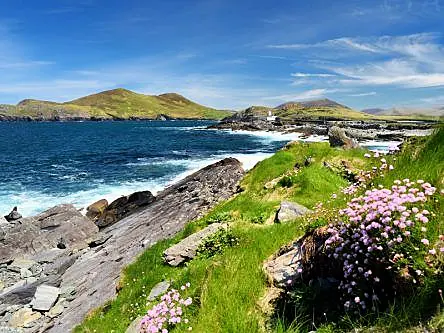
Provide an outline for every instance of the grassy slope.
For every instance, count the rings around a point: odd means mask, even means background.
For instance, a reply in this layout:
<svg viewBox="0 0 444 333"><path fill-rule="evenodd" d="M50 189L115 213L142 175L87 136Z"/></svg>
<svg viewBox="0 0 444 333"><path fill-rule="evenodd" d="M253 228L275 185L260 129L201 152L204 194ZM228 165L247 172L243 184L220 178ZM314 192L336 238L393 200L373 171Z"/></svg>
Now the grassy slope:
<svg viewBox="0 0 444 333"><path fill-rule="evenodd" d="M340 176L322 167L322 161L337 162L343 159L347 160L355 166L365 169L367 161L362 158L363 151L355 150L346 152L329 148L327 144L317 143L315 144L297 144L286 150L280 151L270 158L259 163L243 180L242 185L245 190L233 199L219 205L207 217L189 224L185 230L173 239L160 242L147 251L133 264L128 267L124 276L124 288L116 299L103 309L99 309L77 328L75 332L124 332L131 320L146 310L145 302L147 291L164 278L175 279L175 286L190 281L192 285L190 291L195 300L190 321L195 332L254 332L263 331L264 319L258 304L267 286L261 267L264 260L275 252L283 245L303 234L308 222L300 219L297 223L264 225L251 223L259 216L272 217L282 199L294 200L312 208L317 202L322 201L328 206L333 207L344 205L344 200L329 201L331 195L347 183ZM183 268L174 268L163 265L161 258L162 251L180 239L206 225L211 218L222 212L231 213L233 229L240 239L240 244L211 259L195 259ZM408 151L397 159L394 170L388 177L377 180L382 184L389 184L396 178L422 178L435 184L440 188L444 185L444 129L424 147L414 152ZM292 169L295 163L304 161L305 156L313 156L315 162L308 167L303 168L296 177L295 185L290 188L264 189L264 184ZM411 315L421 313L406 307L404 312L397 316L383 315L379 323L379 331L393 331L392 328L408 326L418 319ZM279 325L272 330L276 332L299 332ZM318 331L337 332L333 326L324 326ZM438 326L443 319L438 316L434 319ZM349 328L360 325L359 323L350 323ZM178 327L175 331L183 331L184 327Z"/></svg>
<svg viewBox="0 0 444 333"><path fill-rule="evenodd" d="M124 89L115 89L91 95L64 103L57 103L45 101L31 100L24 100L7 113L12 115L31 116L43 115L45 117L51 117L57 115L64 117L68 116L85 117L91 116L99 118L109 119L113 118L126 119L133 117L153 119L162 114L175 118L200 119L220 119L230 114L229 112L217 110L197 104L177 94L170 93L157 96L153 96L140 94Z"/></svg>

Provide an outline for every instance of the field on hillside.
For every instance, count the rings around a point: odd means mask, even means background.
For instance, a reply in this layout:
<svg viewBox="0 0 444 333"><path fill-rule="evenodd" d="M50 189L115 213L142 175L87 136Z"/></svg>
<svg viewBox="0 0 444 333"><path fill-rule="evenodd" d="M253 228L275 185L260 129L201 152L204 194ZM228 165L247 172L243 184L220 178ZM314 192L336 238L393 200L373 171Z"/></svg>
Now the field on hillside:
<svg viewBox="0 0 444 333"><path fill-rule="evenodd" d="M247 174L242 183L243 192L232 199L219 205L205 217L189 224L185 230L172 239L159 242L148 250L126 269L122 283L123 288L116 299L90 315L81 326L76 328L75 332L124 332L133 319L143 314L150 307L146 303L146 296L154 285L163 280L172 280L176 288L188 282L192 284L185 294L194 298L188 316L190 322L178 324L173 332L182 332L192 325L192 331L209 333L214 332L306 332L317 329L317 332L347 332L354 328L360 328L363 333L369 326L378 332L408 331L415 332L420 329L420 323L428 323L429 330L444 331L444 316L440 309L441 303L437 298L437 290L423 289L412 297L392 305L387 312L382 312L375 318L349 318L345 316L330 318L325 323L312 324L310 308L303 311L290 320L279 315L271 318L264 315L260 302L268 286L262 267L263 262L283 246L303 235L307 229L318 227L327 221L332 212L346 205L347 198L339 190L349 185L343 174L324 167L325 163L339 167L344 161L351 169L366 170L372 167L371 160L363 156L367 151L359 149L346 151L330 148L326 143L295 143L278 152L272 157L261 162ZM388 163L392 163L395 169L373 180L374 184L389 187L398 179L422 179L436 185L438 190L444 187L444 128L429 139L418 139L406 146L400 154L387 156ZM238 245L228 247L221 253L211 257L200 256L182 267L175 268L164 265L161 253L172 244L213 222L228 222L231 226L233 234L238 240ZM273 223L275 212L283 199L297 202L311 209L322 201L326 212L324 216L302 218L286 224ZM444 229L443 221L444 215L443 196L434 205L438 208L436 221L440 221L434 230L428 230L428 239L435 240ZM270 186L270 182L283 176L281 180ZM305 160L310 157L312 162L304 166ZM444 282L440 279L432 284ZM432 292L436 297L430 298Z"/></svg>

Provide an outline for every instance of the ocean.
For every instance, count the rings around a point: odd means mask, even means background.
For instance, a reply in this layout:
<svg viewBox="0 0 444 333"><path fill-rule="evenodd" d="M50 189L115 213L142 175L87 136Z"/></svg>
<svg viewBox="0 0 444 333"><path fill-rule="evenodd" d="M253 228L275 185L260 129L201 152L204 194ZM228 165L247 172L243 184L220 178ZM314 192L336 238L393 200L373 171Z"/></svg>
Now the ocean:
<svg viewBox="0 0 444 333"><path fill-rule="evenodd" d="M229 156L237 158L242 162L245 169L250 169L259 161L269 156L288 142L299 138L299 134L285 134L265 132L226 131L205 129L213 122L203 121L127 121L119 122L0 122L0 214L5 215L16 205L23 216L30 216L60 203L71 203L81 209L102 198L112 201L120 196L143 190L149 190L154 194L178 180L207 165ZM370 148L384 151L387 147L387 143L372 143ZM324 141L326 137L310 137L311 141Z"/></svg>

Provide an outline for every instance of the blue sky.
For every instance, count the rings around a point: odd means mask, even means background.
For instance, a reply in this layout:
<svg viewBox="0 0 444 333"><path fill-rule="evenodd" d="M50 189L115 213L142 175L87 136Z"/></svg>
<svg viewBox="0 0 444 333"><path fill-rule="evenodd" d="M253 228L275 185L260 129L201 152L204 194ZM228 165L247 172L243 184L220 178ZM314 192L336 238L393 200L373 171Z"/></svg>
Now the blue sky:
<svg viewBox="0 0 444 333"><path fill-rule="evenodd" d="M103 90L122 87L149 94L177 92L193 100L213 107L239 109L254 105L275 106L285 101L330 98L358 109L375 107L444 105L444 0L375 0L363 1L309 0L250 1L244 0L167 0L159 1L125 0L1 0L0 5L0 103L15 103L25 98L65 101Z"/></svg>

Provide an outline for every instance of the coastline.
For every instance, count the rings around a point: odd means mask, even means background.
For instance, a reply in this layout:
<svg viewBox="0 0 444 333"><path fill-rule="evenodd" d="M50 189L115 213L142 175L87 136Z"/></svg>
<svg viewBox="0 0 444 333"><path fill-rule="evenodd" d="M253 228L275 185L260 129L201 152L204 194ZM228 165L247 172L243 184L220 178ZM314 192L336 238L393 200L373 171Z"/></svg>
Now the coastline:
<svg viewBox="0 0 444 333"><path fill-rule="evenodd" d="M2 213L7 214L13 206L18 206L24 216L29 216L37 214L60 203L72 204L84 214L87 206L101 199L105 199L111 202L122 196L126 196L139 191L148 190L155 195L185 178L189 175L211 164L228 157L233 157L239 160L245 170L250 170L259 162L273 155L279 148L292 141L313 142L327 142L329 137L321 135L304 136L302 133L294 132L269 131L221 130L230 135L246 135L254 138L266 147L273 143L279 142L279 146L270 152L263 152L257 151L233 153L221 153L216 151L208 157L200 158L186 158L170 160L161 160L154 162L150 159L146 160L142 158L134 162L130 162L126 165L133 167L150 167L155 163L185 169L174 175L159 178L134 181L126 181L118 183L111 183L98 179L95 185L90 188L85 188L81 190L63 195L55 194L39 191L31 191L17 192L4 202ZM401 141L367 141L362 146L382 152L387 152L389 147L399 144ZM187 131L200 130L216 130L193 126L183 129ZM65 175L65 179L76 181L76 176Z"/></svg>

